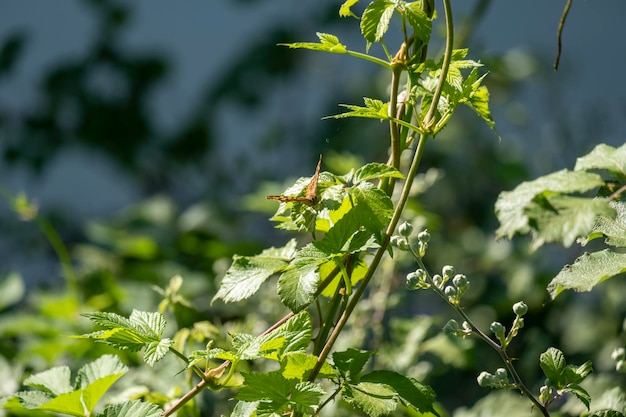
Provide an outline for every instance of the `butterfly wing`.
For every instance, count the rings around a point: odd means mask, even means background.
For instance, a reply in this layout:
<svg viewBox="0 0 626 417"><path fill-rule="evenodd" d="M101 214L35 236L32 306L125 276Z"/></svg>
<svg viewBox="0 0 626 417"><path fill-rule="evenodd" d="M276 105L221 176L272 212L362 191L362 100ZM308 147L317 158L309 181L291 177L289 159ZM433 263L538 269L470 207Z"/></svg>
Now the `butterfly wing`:
<svg viewBox="0 0 626 417"><path fill-rule="evenodd" d="M313 206L317 201L317 190L322 157L321 154L318 163L316 167L315 173L305 190L305 197L301 197L278 195L272 195L265 197L270 200L274 200L282 202L298 202L309 206Z"/></svg>

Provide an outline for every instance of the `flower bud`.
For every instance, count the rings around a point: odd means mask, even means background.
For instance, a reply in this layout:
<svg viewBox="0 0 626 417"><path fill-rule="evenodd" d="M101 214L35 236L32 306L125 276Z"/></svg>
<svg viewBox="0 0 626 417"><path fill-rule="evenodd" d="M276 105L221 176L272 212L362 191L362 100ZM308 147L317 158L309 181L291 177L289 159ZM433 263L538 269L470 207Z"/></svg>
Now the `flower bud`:
<svg viewBox="0 0 626 417"><path fill-rule="evenodd" d="M477 378L477 381L480 387L487 387L491 386L494 382L494 376L486 371L482 371Z"/></svg>
<svg viewBox="0 0 626 417"><path fill-rule="evenodd" d="M433 282L436 287L441 288L444 282L442 276L438 274L435 274L432 278Z"/></svg>
<svg viewBox="0 0 626 417"><path fill-rule="evenodd" d="M393 236L392 236L390 241L391 245L396 247L401 250L405 251L405 250L409 249L409 245L405 237L395 235Z"/></svg>
<svg viewBox="0 0 626 417"><path fill-rule="evenodd" d="M453 279L453 283L457 288L465 290L469 288L469 282L466 276L462 274L456 274Z"/></svg>
<svg viewBox="0 0 626 417"><path fill-rule="evenodd" d="M457 291L455 287L451 286L447 286L444 290L444 294L448 297L450 298L454 298L457 294Z"/></svg>
<svg viewBox="0 0 626 417"><path fill-rule="evenodd" d="M401 236L407 237L412 233L413 229L413 227L411 223L407 222L403 222L398 228L398 231Z"/></svg>
<svg viewBox="0 0 626 417"><path fill-rule="evenodd" d="M455 273L455 269L453 266L447 265L442 268L442 275L447 278L451 278Z"/></svg>
<svg viewBox="0 0 626 417"><path fill-rule="evenodd" d="M518 316L524 316L528 311L528 306L522 301L518 302L513 305L513 312Z"/></svg>
<svg viewBox="0 0 626 417"><path fill-rule="evenodd" d="M429 232L427 230L423 230L425 231L420 232L417 237L420 242L427 243L429 242L431 237Z"/></svg>
<svg viewBox="0 0 626 417"><path fill-rule="evenodd" d="M505 327L499 322L496 321L491 323L490 327L490 331L491 331L496 335L497 339L501 341L504 340L505 336L504 337L505 331Z"/></svg>

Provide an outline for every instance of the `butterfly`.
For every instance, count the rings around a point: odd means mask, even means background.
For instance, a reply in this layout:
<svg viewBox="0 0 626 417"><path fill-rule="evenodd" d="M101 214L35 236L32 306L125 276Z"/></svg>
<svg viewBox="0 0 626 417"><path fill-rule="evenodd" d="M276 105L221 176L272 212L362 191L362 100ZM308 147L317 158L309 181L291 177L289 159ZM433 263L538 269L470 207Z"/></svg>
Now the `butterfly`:
<svg viewBox="0 0 626 417"><path fill-rule="evenodd" d="M305 190L305 196L301 197L280 195L271 195L266 197L267 199L272 200L276 200L282 202L296 202L304 204L308 206L312 206L316 203L318 199L317 194L317 188L319 179L319 175L322 157L321 154L314 175Z"/></svg>

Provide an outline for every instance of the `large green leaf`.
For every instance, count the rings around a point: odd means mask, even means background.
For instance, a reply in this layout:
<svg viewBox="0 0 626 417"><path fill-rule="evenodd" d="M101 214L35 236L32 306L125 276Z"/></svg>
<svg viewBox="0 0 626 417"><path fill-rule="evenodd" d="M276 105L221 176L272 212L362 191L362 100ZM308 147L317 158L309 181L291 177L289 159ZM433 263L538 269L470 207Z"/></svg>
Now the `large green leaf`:
<svg viewBox="0 0 626 417"><path fill-rule="evenodd" d="M429 412L435 415L439 415L433 407L435 399L435 393L432 388L419 382L414 379L392 371L382 370L372 372L362 376L360 382L371 382L385 385L391 387L396 393L402 402L413 407L417 410L423 413Z"/></svg>
<svg viewBox="0 0 626 417"><path fill-rule="evenodd" d="M283 377L280 371L265 373L257 373L243 374L245 379L245 386L236 394L235 399L249 403L258 402L257 406L263 409L261 413L257 412L257 415L275 413L279 416L288 410L294 410L297 412L309 415L314 414L318 407L321 398L326 392L316 384L309 382L299 382L293 379L289 380Z"/></svg>
<svg viewBox="0 0 626 417"><path fill-rule="evenodd" d="M548 286L548 291L552 299L556 298L563 290L570 289L581 292L584 291L590 291L597 285L602 282L619 274L626 272L626 253L619 253L608 249L602 251L591 253L585 253L576 260L573 265L566 265L550 283Z"/></svg>
<svg viewBox="0 0 626 417"><path fill-rule="evenodd" d="M99 417L161 417L163 410L154 404L137 401L128 401L126 402L117 404L109 405L105 408L103 413L97 415Z"/></svg>
<svg viewBox="0 0 626 417"><path fill-rule="evenodd" d="M226 273L223 279L219 290L212 300L221 299L225 302L234 302L243 300L248 298L257 292L261 285L272 275L285 269L296 253L296 242L293 238L287 245L281 248L272 248L262 251L261 254L254 256L240 256L236 255L233 259L233 263Z"/></svg>
<svg viewBox="0 0 626 417"><path fill-rule="evenodd" d="M530 231L530 220L526 212L527 208L538 195L545 193L581 193L603 185L603 180L599 175L580 171L562 170L527 182L523 182L510 192L502 192L496 201L495 210L500 226L496 232L498 238L504 237L511 238L517 233L525 234Z"/></svg>
<svg viewBox="0 0 626 417"><path fill-rule="evenodd" d="M405 9L407 19L414 31L414 35L425 43L429 41L432 28L432 21L422 9L422 1L414 1L416 2L407 3Z"/></svg>
<svg viewBox="0 0 626 417"><path fill-rule="evenodd" d="M604 144L599 144L590 153L582 157L578 158L574 170L584 170L599 169L606 170L622 178L626 177L626 144L622 145L621 147L617 148Z"/></svg>
<svg viewBox="0 0 626 417"><path fill-rule="evenodd" d="M545 243L559 242L565 247L570 247L578 238L587 236L592 230L599 216L610 218L614 217L615 213L606 199L594 199L556 195L538 199L528 204L524 214L528 217L533 228L533 241L531 245L531 250L535 250Z"/></svg>
<svg viewBox="0 0 626 417"><path fill-rule="evenodd" d="M290 268L282 274L278 281L278 294L279 298L283 304L290 308L293 312L297 312L307 307L314 300L319 282L319 265L326 259L299 258L295 260L290 266Z"/></svg>
<svg viewBox="0 0 626 417"><path fill-rule="evenodd" d="M105 328L105 330L83 335L79 337L98 340L123 350L138 351L145 347L144 358L151 367L166 354L173 342L169 339L160 339L166 324L164 316L157 312L146 312L133 310L128 319L115 313L101 312L83 314L87 318Z"/></svg>
<svg viewBox="0 0 626 417"><path fill-rule="evenodd" d="M608 204L614 211L616 217L608 216L599 216L596 220L593 229L587 238L581 241L584 247L591 240L602 237L605 238L605 244L617 247L626 247L626 202L618 201L612 201Z"/></svg>
<svg viewBox="0 0 626 417"><path fill-rule="evenodd" d="M332 354L334 367L339 371L343 378L352 383L358 383L360 376L360 374L373 352L351 348L345 351L336 352Z"/></svg>
<svg viewBox="0 0 626 417"><path fill-rule="evenodd" d="M374 0L365 10L361 19L361 31L364 38L368 41L368 45L381 41L384 35L387 31L389 27L389 23L397 5L393 1L387 0Z"/></svg>
<svg viewBox="0 0 626 417"><path fill-rule="evenodd" d="M37 409L81 417L91 414L97 403L106 392L129 369L114 355L104 355L95 361L87 364L80 369L75 384L70 384L70 370L66 367L58 367L33 375L25 380L25 384L41 390L37 392L18 392L13 397L20 400L20 407L30 409Z"/></svg>
<svg viewBox="0 0 626 417"><path fill-rule="evenodd" d="M384 384L368 382L361 382L357 384L347 384L342 391L342 397L345 401L361 410L371 417L380 417L388 415L396 409L398 404L396 392L390 387Z"/></svg>

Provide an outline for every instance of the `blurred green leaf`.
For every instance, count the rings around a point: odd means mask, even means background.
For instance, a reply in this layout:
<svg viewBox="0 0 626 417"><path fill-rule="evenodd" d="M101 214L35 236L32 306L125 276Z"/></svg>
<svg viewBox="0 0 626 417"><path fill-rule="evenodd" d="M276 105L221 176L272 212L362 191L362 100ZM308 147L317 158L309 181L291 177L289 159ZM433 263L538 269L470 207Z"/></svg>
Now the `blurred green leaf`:
<svg viewBox="0 0 626 417"><path fill-rule="evenodd" d="M603 144L598 144L591 152L584 156L578 158L574 169L578 171L583 170L599 169L606 170L622 178L626 178L626 143L617 149L609 145Z"/></svg>
<svg viewBox="0 0 626 417"><path fill-rule="evenodd" d="M19 302L23 297L25 293L25 287L21 275L15 272L11 272L3 277L0 283L0 311L12 306Z"/></svg>
<svg viewBox="0 0 626 417"><path fill-rule="evenodd" d="M136 401L128 401L122 403L109 405L104 409L103 413L98 414L98 417L160 417L163 411L156 405L151 403Z"/></svg>
<svg viewBox="0 0 626 417"><path fill-rule="evenodd" d="M528 207L538 195L543 194L547 196L553 193L582 193L594 188L602 186L604 182L600 176L596 174L578 171L562 170L557 172L543 176L531 181L523 182L510 192L502 192L497 199L495 207L496 215L501 225L496 232L497 238L506 237L510 239L517 233L525 234L529 232L531 227L529 216L525 213Z"/></svg>

